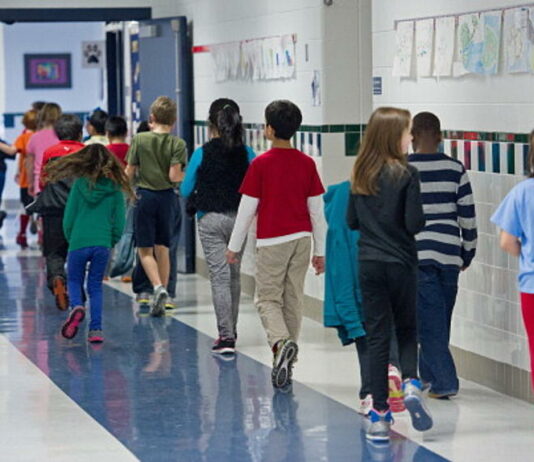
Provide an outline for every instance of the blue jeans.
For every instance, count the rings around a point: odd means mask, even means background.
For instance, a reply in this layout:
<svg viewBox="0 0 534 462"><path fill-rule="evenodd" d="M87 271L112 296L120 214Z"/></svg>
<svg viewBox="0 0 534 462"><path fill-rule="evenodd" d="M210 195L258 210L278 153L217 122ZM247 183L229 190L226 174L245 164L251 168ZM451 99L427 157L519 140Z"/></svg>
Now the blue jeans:
<svg viewBox="0 0 534 462"><path fill-rule="evenodd" d="M457 295L459 269L448 269L430 265L419 266L417 314L418 322L418 332L420 348L419 357L419 372L423 381L430 383L432 392L438 394L454 394L458 392L459 384L454 360L449 348L452 315Z"/></svg>
<svg viewBox="0 0 534 462"><path fill-rule="evenodd" d="M68 252L67 269L68 275L67 279L68 283L68 290L70 301L72 307L80 306L84 306L82 291L85 278L87 263L89 263L89 268L87 280L87 289L90 301L90 310L91 318L89 330L98 330L102 329L103 282L103 280L110 254L110 249L105 247L97 246L93 247L87 247Z"/></svg>

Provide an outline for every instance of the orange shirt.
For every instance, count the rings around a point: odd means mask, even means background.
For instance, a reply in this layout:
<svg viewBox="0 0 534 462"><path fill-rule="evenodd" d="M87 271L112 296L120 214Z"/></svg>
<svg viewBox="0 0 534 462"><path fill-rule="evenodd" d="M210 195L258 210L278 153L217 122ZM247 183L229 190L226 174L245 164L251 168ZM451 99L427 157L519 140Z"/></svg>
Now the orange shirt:
<svg viewBox="0 0 534 462"><path fill-rule="evenodd" d="M26 166L27 153L26 149L29 141L34 132L25 130L24 132L19 135L14 144L19 154L18 166L19 180L19 188L28 188L29 186L28 176Z"/></svg>

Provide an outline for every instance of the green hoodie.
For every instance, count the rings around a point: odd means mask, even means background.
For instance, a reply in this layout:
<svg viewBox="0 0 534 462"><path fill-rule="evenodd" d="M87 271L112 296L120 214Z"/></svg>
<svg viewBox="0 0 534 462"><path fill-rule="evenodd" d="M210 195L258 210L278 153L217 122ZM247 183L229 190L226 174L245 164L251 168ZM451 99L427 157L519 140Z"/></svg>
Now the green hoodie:
<svg viewBox="0 0 534 462"><path fill-rule="evenodd" d="M118 185L108 178L99 178L93 186L87 179L82 177L75 181L69 194L64 214L63 225L64 234L69 244L69 251L87 247L99 246L111 248L118 242L123 232L125 221L125 202L123 194Z"/></svg>

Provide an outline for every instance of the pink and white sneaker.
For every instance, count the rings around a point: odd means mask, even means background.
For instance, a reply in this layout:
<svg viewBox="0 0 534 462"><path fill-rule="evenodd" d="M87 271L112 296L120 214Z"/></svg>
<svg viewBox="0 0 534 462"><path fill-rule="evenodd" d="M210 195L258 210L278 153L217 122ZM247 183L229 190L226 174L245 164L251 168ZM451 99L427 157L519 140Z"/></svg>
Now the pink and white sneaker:
<svg viewBox="0 0 534 462"><path fill-rule="evenodd" d="M358 410L358 413L362 415L367 416L373 408L373 399L371 394L367 394L364 399L360 399L360 406Z"/></svg>
<svg viewBox="0 0 534 462"><path fill-rule="evenodd" d="M85 316L85 308L81 306L78 306L73 309L70 312L67 319L63 325L61 331L61 333L64 338L71 339L75 337L78 331L78 327L80 323L84 320Z"/></svg>
<svg viewBox="0 0 534 462"><path fill-rule="evenodd" d="M404 402L404 394L402 390L402 380L401 375L399 371L394 365L390 364L388 371L388 383L389 391L388 404L392 412L397 413L405 411L406 408Z"/></svg>

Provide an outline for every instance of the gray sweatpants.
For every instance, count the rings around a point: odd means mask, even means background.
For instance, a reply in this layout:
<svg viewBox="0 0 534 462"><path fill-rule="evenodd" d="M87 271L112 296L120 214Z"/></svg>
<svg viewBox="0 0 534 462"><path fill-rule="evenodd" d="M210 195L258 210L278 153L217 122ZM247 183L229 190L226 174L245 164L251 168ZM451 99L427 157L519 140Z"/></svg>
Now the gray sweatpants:
<svg viewBox="0 0 534 462"><path fill-rule="evenodd" d="M236 214L226 214L210 212L203 216L198 222L199 236L209 270L213 302L216 314L219 336L223 338L235 339L240 299L240 263L231 265L227 263L225 254L235 222Z"/></svg>

